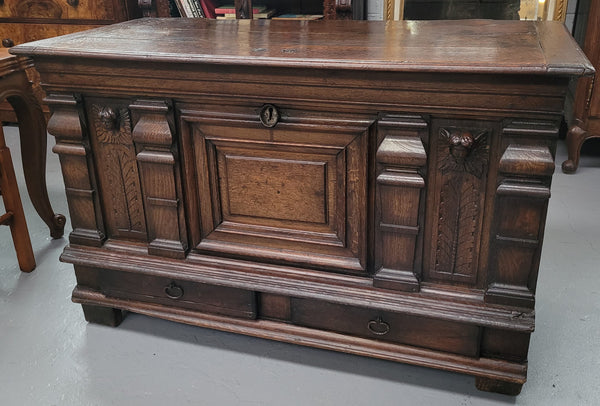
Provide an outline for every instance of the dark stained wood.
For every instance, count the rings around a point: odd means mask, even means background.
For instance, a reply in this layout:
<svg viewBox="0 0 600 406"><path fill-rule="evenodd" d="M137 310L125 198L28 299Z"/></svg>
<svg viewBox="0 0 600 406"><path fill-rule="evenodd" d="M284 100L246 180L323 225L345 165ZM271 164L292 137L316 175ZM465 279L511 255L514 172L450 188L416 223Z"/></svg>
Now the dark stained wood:
<svg viewBox="0 0 600 406"><path fill-rule="evenodd" d="M481 306L481 295L461 295L457 292L439 292L440 288L422 287L420 295L400 295L396 292L374 288L371 279L285 266L212 257L192 253L187 256L187 262L169 261L156 257L148 257L145 253L146 247L107 242L103 249L71 244L62 254L61 260L75 265L79 285L97 289L97 281L87 278L80 280L80 268L93 264L104 269L137 271L141 274L151 276L175 276L179 279L200 283L245 288L257 291L338 303L354 306L369 303L371 308L386 311L394 311L419 316L458 322L468 321L478 325L531 333L534 328L534 314L526 309L492 305Z"/></svg>
<svg viewBox="0 0 600 406"><path fill-rule="evenodd" d="M114 327L120 325L124 317L124 313L121 309L99 306L84 304L82 304L83 313L86 321L93 323Z"/></svg>
<svg viewBox="0 0 600 406"><path fill-rule="evenodd" d="M479 390L491 392L496 392L501 393L512 396L517 396L521 392L523 384L519 383L509 382L502 380L497 380L484 377L476 377L476 386Z"/></svg>
<svg viewBox="0 0 600 406"><path fill-rule="evenodd" d="M477 326L417 317L378 311L373 309L344 306L321 301L314 301L292 298L291 321L296 324L327 331L334 331L360 337L411 345L418 347L476 357L479 353L479 340L480 332Z"/></svg>
<svg viewBox="0 0 600 406"><path fill-rule="evenodd" d="M577 85L574 103L574 124L569 130L566 141L567 143L568 159L562 163L562 169L564 173L573 173L578 169L581 148L586 140L594 138L600 138L600 88L597 84L597 78L583 78ZM589 8L587 26L583 48L585 53L597 70L600 65L600 4L591 0Z"/></svg>
<svg viewBox="0 0 600 406"><path fill-rule="evenodd" d="M494 172L489 172L490 152L496 129L492 123L478 122L475 127L472 121L441 120L433 122L429 160L428 212L434 213L429 217L424 252L424 277L428 280L440 280L477 286L477 276L481 274L479 255L486 252L481 247L489 237L485 232L484 223L488 182L494 183Z"/></svg>
<svg viewBox="0 0 600 406"><path fill-rule="evenodd" d="M518 332L506 330L484 328L481 339L481 356L492 358L496 358L519 362L523 362L527 361L527 356L529 345L530 337L529 333Z"/></svg>
<svg viewBox="0 0 600 406"><path fill-rule="evenodd" d="M107 210L118 214L107 218L106 225L107 238L125 238L146 241L147 237L146 223L144 212L143 201L135 148L132 135L131 115L127 104L121 103L117 100L95 99L89 99L87 114L92 145L102 164L98 169L98 186L101 190L102 204Z"/></svg>
<svg viewBox="0 0 600 406"><path fill-rule="evenodd" d="M256 318L257 313L256 298L255 292L241 289L197 283L170 277L154 276L147 276L141 280L136 273L114 271L105 269L99 270L91 268L78 268L78 282L88 286L92 286L108 296L128 300L136 300L210 313L252 319Z"/></svg>
<svg viewBox="0 0 600 406"><path fill-rule="evenodd" d="M84 305L91 303L100 304L106 307L117 306L121 309L178 322L240 334L243 334L301 345L400 362L429 367L433 365L440 369L488 378L502 383L523 385L528 365L481 357L477 358L428 350L416 347L356 337L283 323L264 320L250 320L226 317L184 310L175 313L167 307L160 305L115 299L87 289L76 287L73 293L73 300ZM501 387L498 392L503 393Z"/></svg>
<svg viewBox="0 0 600 406"><path fill-rule="evenodd" d="M472 374L481 389L516 394L526 379L528 342L534 327L535 292L556 141L566 87L572 75L592 73L591 67L560 24L523 22L294 22L260 21L228 22L184 19L133 22L13 48L14 53L32 56L41 75L53 113L48 130L56 136L74 230L61 259L74 265L78 283L72 299L86 306L88 320L116 324L120 309L222 330Z"/></svg>
<svg viewBox="0 0 600 406"><path fill-rule="evenodd" d="M291 297L266 293L261 293L259 297L259 315L260 319L285 321L291 319Z"/></svg>
<svg viewBox="0 0 600 406"><path fill-rule="evenodd" d="M375 221L378 235L375 264L377 271L374 277L374 286L383 288L410 291L419 291L421 257L418 248L421 242L420 231L424 220L421 215L424 203L423 192L425 185L423 175L427 161L427 157L423 143L427 143L428 124L419 116L394 117L388 116L379 121L378 132L381 139L376 155L378 168L376 182L378 208Z"/></svg>
<svg viewBox="0 0 600 406"><path fill-rule="evenodd" d="M113 60L164 61L190 63L208 63L249 66L328 68L358 70L450 72L520 73L564 75L592 74L593 68L578 48L569 40L563 39L568 35L562 23L557 22L469 21L412 21L392 22L340 21L304 21L301 30L298 21L277 21L263 20L246 23L222 24L215 20L205 19L154 19L141 22L133 21L101 28L91 37L82 32L66 38L29 44L19 48L16 52L40 55L98 57ZM555 41L555 37L570 45L558 48L563 52L559 60L553 51L550 55L540 43ZM136 34L136 42L131 41L132 29Z"/></svg>
<svg viewBox="0 0 600 406"><path fill-rule="evenodd" d="M141 173L143 201L148 224L149 254L183 258L188 247L183 208L181 203L183 199L178 159L178 154L174 152L174 141L172 129L173 119L169 113L169 108L166 102L141 99L130 105L134 120L132 124L132 136L138 150L136 158Z"/></svg>
<svg viewBox="0 0 600 406"><path fill-rule="evenodd" d="M366 210L366 159L368 130L375 117L346 116L328 116L324 125L325 115L280 108L280 114L287 119L273 128L267 128L257 119L261 106L240 109L233 114L219 113L220 107L205 104L201 106L182 105L186 112L181 119L182 133L192 133L191 145L183 144L183 149L191 149L197 152L192 162L185 163L197 177L195 186L189 186L198 191L198 199L206 201L200 208L200 227L203 236L192 244L201 252L218 253L239 257L258 257L275 262L287 262L295 264L311 264L319 268L338 269L364 273L366 266L366 219L361 217ZM269 143L273 149L266 148L264 143Z"/></svg>

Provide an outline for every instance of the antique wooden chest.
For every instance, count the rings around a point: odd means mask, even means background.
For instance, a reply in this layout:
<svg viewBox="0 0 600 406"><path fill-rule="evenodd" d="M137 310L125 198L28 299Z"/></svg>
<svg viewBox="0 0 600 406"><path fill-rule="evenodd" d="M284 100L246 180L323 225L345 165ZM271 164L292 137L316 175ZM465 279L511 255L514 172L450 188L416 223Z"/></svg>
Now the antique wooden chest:
<svg viewBox="0 0 600 406"><path fill-rule="evenodd" d="M385 22L344 21L312 22L228 21L159 19L135 21L14 47L14 53L33 57L53 112L49 125L62 166L73 231L61 260L74 264L77 280L72 300L82 304L87 321L118 325L125 310L216 329L471 374L480 389L517 394L526 379L528 343L534 327L534 298L557 138L567 83L574 76L591 74L594 70L561 24L549 22L485 21Z"/></svg>

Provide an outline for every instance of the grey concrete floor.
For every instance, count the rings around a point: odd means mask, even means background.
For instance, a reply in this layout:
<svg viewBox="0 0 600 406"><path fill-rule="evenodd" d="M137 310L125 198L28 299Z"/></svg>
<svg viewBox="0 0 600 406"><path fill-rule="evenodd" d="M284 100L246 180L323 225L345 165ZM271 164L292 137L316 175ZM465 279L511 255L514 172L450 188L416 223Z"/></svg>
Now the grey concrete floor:
<svg viewBox="0 0 600 406"><path fill-rule="evenodd" d="M76 282L71 266L57 261L67 239L51 240L45 226L33 210L20 177L21 192L38 267L32 274L24 274L19 271L8 228L0 227L0 405L252 405L534 405L600 405L600 157L584 156L577 175L564 175L557 166L548 217L536 306L537 327L530 344L529 379L517 398L480 392L474 388L474 377L213 331L132 314L117 328L86 324L80 306L70 302L70 293ZM57 157L48 152L48 193L56 211L68 214ZM13 155L18 176L22 172L17 129L6 126L5 133ZM562 162L566 154L561 142L556 163Z"/></svg>

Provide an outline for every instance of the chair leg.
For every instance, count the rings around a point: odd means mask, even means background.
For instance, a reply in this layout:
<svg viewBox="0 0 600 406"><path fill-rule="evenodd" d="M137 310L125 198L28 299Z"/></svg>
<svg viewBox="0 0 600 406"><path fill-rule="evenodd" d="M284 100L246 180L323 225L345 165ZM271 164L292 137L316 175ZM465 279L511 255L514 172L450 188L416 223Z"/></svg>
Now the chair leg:
<svg viewBox="0 0 600 406"><path fill-rule="evenodd" d="M0 187L7 215L2 217L6 219L11 231L12 237L15 248L20 269L24 272L30 272L34 270L36 265L29 234L17 184L11 157L10 152L6 145L2 128L0 125Z"/></svg>
<svg viewBox="0 0 600 406"><path fill-rule="evenodd" d="M562 163L562 171L567 174L571 174L575 173L579 165L580 153L582 145L589 135L587 131L576 125L571 128L567 134L566 142L567 144L568 159Z"/></svg>

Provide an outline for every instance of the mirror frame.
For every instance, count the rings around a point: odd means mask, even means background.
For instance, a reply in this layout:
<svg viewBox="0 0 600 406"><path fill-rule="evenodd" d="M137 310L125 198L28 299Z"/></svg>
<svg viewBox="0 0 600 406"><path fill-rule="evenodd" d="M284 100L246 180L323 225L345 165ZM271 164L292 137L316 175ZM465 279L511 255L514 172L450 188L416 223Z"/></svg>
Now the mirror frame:
<svg viewBox="0 0 600 406"><path fill-rule="evenodd" d="M384 3L383 16L384 20L404 20L404 6L405 0L385 0ZM552 20L559 21L564 23L566 18L567 0L554 0L554 9L552 17Z"/></svg>

